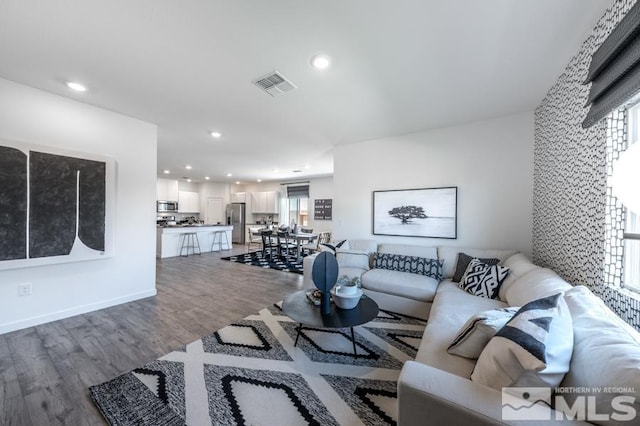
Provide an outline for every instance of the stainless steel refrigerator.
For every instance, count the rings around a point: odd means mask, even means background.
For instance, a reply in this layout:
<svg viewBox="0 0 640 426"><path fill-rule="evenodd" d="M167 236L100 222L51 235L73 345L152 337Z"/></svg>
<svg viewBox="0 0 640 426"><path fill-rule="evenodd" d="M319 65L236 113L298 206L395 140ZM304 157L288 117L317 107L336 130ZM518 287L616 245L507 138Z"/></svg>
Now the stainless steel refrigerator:
<svg viewBox="0 0 640 426"><path fill-rule="evenodd" d="M227 205L227 225L233 225L232 236L232 243L237 244L245 244L245 222L246 208L245 203L232 203Z"/></svg>

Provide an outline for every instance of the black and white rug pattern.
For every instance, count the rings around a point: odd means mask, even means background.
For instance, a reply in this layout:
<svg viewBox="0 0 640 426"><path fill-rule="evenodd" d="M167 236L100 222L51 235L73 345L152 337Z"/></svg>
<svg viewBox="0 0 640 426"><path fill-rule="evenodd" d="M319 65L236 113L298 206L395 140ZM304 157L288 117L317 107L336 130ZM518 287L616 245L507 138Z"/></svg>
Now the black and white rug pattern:
<svg viewBox="0 0 640 426"><path fill-rule="evenodd" d="M298 346L294 347L296 323L282 314L278 305L274 305L166 355L148 364L105 383L90 388L91 396L107 421L113 425L314 425L396 425L396 383L403 363L414 357L426 322L383 311L373 321L355 328L357 353L354 357L349 329L303 329Z"/></svg>
<svg viewBox="0 0 640 426"><path fill-rule="evenodd" d="M303 267L302 256L299 262L295 255L284 256L272 255L263 256L262 251L255 251L244 254L224 257L220 259L233 262L256 266L269 269L273 269L286 272L291 272L299 274L303 274Z"/></svg>

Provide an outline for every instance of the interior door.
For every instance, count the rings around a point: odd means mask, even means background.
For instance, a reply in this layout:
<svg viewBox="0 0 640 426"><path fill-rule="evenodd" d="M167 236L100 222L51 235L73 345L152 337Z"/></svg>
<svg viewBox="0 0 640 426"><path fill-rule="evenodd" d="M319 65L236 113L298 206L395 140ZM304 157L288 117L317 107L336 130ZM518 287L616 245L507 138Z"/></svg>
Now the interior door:
<svg viewBox="0 0 640 426"><path fill-rule="evenodd" d="M218 222L222 224L226 223L224 216L223 197L208 197L207 202L206 220L206 224L214 224L218 223Z"/></svg>

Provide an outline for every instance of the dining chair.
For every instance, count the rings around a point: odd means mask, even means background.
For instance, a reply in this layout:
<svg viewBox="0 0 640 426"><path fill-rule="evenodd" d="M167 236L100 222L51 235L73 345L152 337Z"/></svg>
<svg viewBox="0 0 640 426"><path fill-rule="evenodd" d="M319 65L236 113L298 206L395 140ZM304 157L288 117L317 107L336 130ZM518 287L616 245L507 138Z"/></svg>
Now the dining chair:
<svg viewBox="0 0 640 426"><path fill-rule="evenodd" d="M278 245L276 240L273 236L273 230L261 230L260 232L262 243L262 254L263 258L268 257L273 257L273 253L274 251L278 252Z"/></svg>
<svg viewBox="0 0 640 426"><path fill-rule="evenodd" d="M319 250L319 244L323 242L329 242L331 237L331 232L325 231L318 233L318 237L313 241L302 245L301 249L309 254L311 254Z"/></svg>
<svg viewBox="0 0 640 426"><path fill-rule="evenodd" d="M278 253L282 256L282 253L285 252L287 257L291 254L292 250L296 255L297 245L295 240L291 238L289 232L282 231L278 231L277 234Z"/></svg>
<svg viewBox="0 0 640 426"><path fill-rule="evenodd" d="M248 227L250 228L247 228L248 235L247 244L247 251L249 252L252 244L256 245L261 249L262 242L262 238L260 232L260 228L254 228Z"/></svg>

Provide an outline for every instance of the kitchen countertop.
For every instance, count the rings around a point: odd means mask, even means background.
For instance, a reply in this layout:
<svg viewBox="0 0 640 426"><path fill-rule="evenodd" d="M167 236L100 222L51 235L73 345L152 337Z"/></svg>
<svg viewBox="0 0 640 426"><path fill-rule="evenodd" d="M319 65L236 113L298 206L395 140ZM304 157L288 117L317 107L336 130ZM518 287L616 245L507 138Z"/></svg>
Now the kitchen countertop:
<svg viewBox="0 0 640 426"><path fill-rule="evenodd" d="M183 225L172 225L156 226L159 228L189 228L194 227L192 228L203 227L213 227L230 226L232 225L218 224L187 224Z"/></svg>

